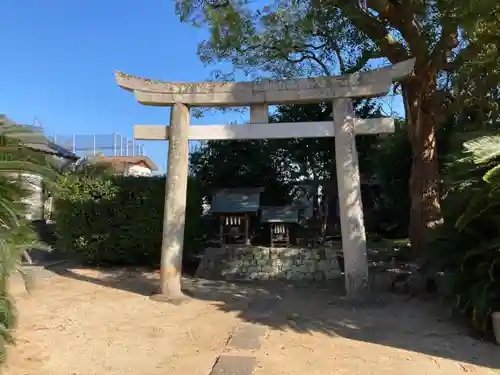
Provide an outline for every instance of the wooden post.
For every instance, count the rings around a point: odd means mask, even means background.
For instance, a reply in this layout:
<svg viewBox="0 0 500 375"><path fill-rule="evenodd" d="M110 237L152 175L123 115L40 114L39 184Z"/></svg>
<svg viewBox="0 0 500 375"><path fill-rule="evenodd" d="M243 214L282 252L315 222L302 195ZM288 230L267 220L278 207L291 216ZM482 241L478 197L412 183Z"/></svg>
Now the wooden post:
<svg viewBox="0 0 500 375"><path fill-rule="evenodd" d="M186 202L188 171L188 138L190 119L189 109L185 104L177 103L171 107L167 175L166 180L165 201L162 244L161 267L160 294L153 296L154 300L165 302L176 302L185 298L181 290L181 276L185 221Z"/></svg>
<svg viewBox="0 0 500 375"><path fill-rule="evenodd" d="M220 247L222 248L224 244L224 221L225 217L221 215L220 217L219 215L220 220L219 235L220 243Z"/></svg>
<svg viewBox="0 0 500 375"><path fill-rule="evenodd" d="M366 246L366 241L361 194L359 169L354 130L354 113L350 99L342 98L333 101L333 106L335 137L335 153L338 187L341 228L345 270L345 280L347 295L354 298L363 296L368 288L368 268Z"/></svg>
<svg viewBox="0 0 500 375"><path fill-rule="evenodd" d="M245 243L246 245L250 245L251 244L249 238L249 215L247 214L244 215L245 225Z"/></svg>

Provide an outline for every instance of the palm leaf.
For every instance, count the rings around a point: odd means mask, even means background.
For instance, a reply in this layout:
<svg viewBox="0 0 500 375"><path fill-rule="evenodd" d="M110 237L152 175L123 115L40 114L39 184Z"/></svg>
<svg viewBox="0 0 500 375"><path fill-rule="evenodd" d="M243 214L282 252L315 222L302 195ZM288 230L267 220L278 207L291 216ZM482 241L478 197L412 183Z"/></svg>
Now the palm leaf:
<svg viewBox="0 0 500 375"><path fill-rule="evenodd" d="M491 280L495 282L496 282L500 281L496 279L496 277L495 272L498 266L500 270L500 254L498 254L498 257L492 262L488 273Z"/></svg>
<svg viewBox="0 0 500 375"><path fill-rule="evenodd" d="M15 124L4 116L0 116L0 153L2 157L0 164L0 365L5 359L6 345L13 343L12 333L16 323L16 313L14 304L9 294L8 281L14 272L20 272L28 291L31 281L28 274L21 269L21 257L28 248L37 248L50 251L50 247L37 241L36 234L31 226L30 222L21 219L27 206L22 200L30 194L23 177L28 174L35 174L41 176L45 184L51 185L58 178L58 174L49 163L45 154L33 150L30 145L47 144L48 140L40 133L30 128Z"/></svg>
<svg viewBox="0 0 500 375"><path fill-rule="evenodd" d="M485 136L470 140L464 143L464 146L467 152L471 154L473 158L473 161L477 164L483 164L491 161L500 156L500 135L492 135L488 136Z"/></svg>
<svg viewBox="0 0 500 375"><path fill-rule="evenodd" d="M455 226L458 230L462 231L469 223L478 217L489 208L490 202L488 198L488 194L486 192L482 191L472 199L463 213L459 217L456 222Z"/></svg>
<svg viewBox="0 0 500 375"><path fill-rule="evenodd" d="M499 184L500 182L500 163L487 171L483 178L484 181L491 184Z"/></svg>

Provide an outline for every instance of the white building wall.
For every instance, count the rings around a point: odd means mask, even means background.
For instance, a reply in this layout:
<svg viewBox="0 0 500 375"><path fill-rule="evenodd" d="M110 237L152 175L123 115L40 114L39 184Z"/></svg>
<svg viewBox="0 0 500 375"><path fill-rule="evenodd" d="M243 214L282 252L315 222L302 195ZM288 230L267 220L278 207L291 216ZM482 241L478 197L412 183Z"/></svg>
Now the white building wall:
<svg viewBox="0 0 500 375"><path fill-rule="evenodd" d="M33 174L23 173L21 177L26 187L31 194L21 202L28 204L25 217L29 220L42 220L44 216L44 203L43 194L42 179L39 175Z"/></svg>
<svg viewBox="0 0 500 375"><path fill-rule="evenodd" d="M131 165L128 169L126 173L126 175L133 176L152 176L152 171L148 168L144 166L140 165Z"/></svg>

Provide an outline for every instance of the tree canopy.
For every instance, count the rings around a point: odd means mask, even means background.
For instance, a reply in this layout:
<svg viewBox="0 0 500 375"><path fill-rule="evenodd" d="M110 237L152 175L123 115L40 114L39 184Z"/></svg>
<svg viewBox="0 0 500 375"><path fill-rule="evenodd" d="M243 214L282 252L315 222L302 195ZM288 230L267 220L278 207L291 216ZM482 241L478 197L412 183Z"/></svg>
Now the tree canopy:
<svg viewBox="0 0 500 375"><path fill-rule="evenodd" d="M495 94L498 77L496 43L499 34L495 19L498 6L493 0L473 1L463 0L368 0L361 2L346 0L270 0L259 4L242 0L176 0L176 11L182 21L209 28L210 35L199 47L199 56L205 64L213 64L227 60L236 69L257 77L269 76L282 78L355 72L386 62L395 63L411 58L416 58L414 75L396 86L403 98L407 125L406 129L412 152L412 165L409 183L411 202L409 230L413 249L420 254L425 250L426 228L433 228L442 222L440 203L440 181L436 139L438 127L457 111L453 104L468 100L470 109L484 104L484 93ZM476 82L477 74L482 74L484 82ZM491 71L484 69L485 63L492 67ZM219 78L226 73L218 71ZM497 108L489 101L487 106ZM475 88L467 92L467 86Z"/></svg>

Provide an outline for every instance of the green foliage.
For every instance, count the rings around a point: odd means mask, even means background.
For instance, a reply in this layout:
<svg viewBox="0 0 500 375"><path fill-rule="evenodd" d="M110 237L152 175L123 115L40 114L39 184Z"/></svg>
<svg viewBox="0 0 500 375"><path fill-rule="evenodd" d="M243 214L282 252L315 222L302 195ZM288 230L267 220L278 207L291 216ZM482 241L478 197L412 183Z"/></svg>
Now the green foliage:
<svg viewBox="0 0 500 375"><path fill-rule="evenodd" d="M287 190L282 184L280 148L280 142L276 142L261 140L249 140L247 141L210 141L203 147L192 154L190 164L192 173L200 183L204 196L211 197L214 189L221 188L244 187L253 187L266 186L269 200L280 199L287 195Z"/></svg>
<svg viewBox="0 0 500 375"><path fill-rule="evenodd" d="M375 146L371 151L367 161L369 170L373 171L380 190L375 202L374 203L374 209L371 214L366 216L367 227L387 237L391 238L406 237L409 223L409 214L410 209L409 190L408 184L412 160L411 153L411 149L406 132L405 124L401 121L396 121L396 129L394 134L388 135L378 141Z"/></svg>
<svg viewBox="0 0 500 375"><path fill-rule="evenodd" d="M459 95L456 105L461 107L466 106L474 109L474 122L483 128L487 127L491 119L497 119L500 115L500 93L499 89L500 75L500 25L498 21L500 13L500 5L497 1L487 0L476 2L486 7L479 17L469 17L469 23L464 25L463 32L467 39L467 45L456 64L457 70L454 76L454 85Z"/></svg>
<svg viewBox="0 0 500 375"><path fill-rule="evenodd" d="M78 160L75 164L72 173L73 175L77 175L97 178L104 177L109 177L116 173L116 171L111 164L104 161L100 158L91 156L89 157L84 157Z"/></svg>
<svg viewBox="0 0 500 375"><path fill-rule="evenodd" d="M496 135L494 136L485 136L465 142L464 146L466 150L473 158L473 162L476 164L485 164L490 162L496 159L500 156L500 136Z"/></svg>
<svg viewBox="0 0 500 375"><path fill-rule="evenodd" d="M204 185L214 188L240 186L268 186L285 183L311 177L321 179L335 178L335 147L333 139L323 138L298 139L233 141L210 141L196 152L191 155L191 172L200 179ZM295 122L332 121L332 106L324 103L306 105L286 105L278 106L277 110L270 118L270 122ZM382 117L377 101L365 100L355 103L357 116L361 118ZM377 141L376 137L358 137L358 147L360 162L363 169L367 168L371 148Z"/></svg>
<svg viewBox="0 0 500 375"><path fill-rule="evenodd" d="M158 266L161 256L161 250L165 181L165 177L130 177L87 174L83 173L62 176L59 181L59 193L56 198L55 213L56 230L59 237L61 249L85 262L95 265L135 265ZM184 248L192 252L199 249L201 198L198 185L194 180L190 179L188 187L186 231Z"/></svg>
<svg viewBox="0 0 500 375"><path fill-rule="evenodd" d="M424 253L427 229L440 224L439 188L438 149L437 142L430 141L444 121L461 111L465 104L468 113L459 113L464 117L486 126L487 120L499 114L499 92L500 72L498 16L500 8L496 0L473 1L469 0L416 0L394 1L311 0L297 1L271 0L264 2L189 0L175 0L176 12L181 20L208 29L209 37L200 44L198 52L201 60L206 64L215 65L221 62L229 62L233 69L258 78L289 78L352 73L389 62L393 64L415 57L414 76L404 80L399 88L404 98L407 132L413 154L411 196L410 236L416 253ZM234 78L234 72L217 71L216 77Z"/></svg>
<svg viewBox="0 0 500 375"><path fill-rule="evenodd" d="M13 332L16 325L16 312L14 302L9 294L8 283L9 278L17 271L21 271L21 258L26 249L37 248L48 250L46 246L38 242L34 231L29 222L23 219L27 206L21 201L29 195L20 173L35 173L41 175L48 184L55 175L44 155L25 147L26 143L45 142L46 140L42 135L32 131L30 128L18 125L9 120L4 116L0 116L0 268L0 364L5 362L7 345L14 343Z"/></svg>
<svg viewBox="0 0 500 375"><path fill-rule="evenodd" d="M191 172L201 183L203 194L210 197L214 188L246 187L263 186L265 190L261 199L263 205L278 205L288 203L290 188L295 182L310 178L336 181L335 158L335 143L333 139L325 138L309 138L305 139L264 140L209 142L191 155ZM365 198L364 204L367 229L378 234L406 237L409 205L408 188L408 177L411 164L411 151L404 124L399 121L396 133L382 138L371 136L357 136L357 148L359 156L360 169L364 177L372 178L378 182L379 188L368 189L377 193ZM278 106L277 110L270 118L270 122L295 122L332 121L332 108L330 104L320 103L305 105L286 105ZM363 100L355 103L357 117L362 118L382 117L379 104L376 100Z"/></svg>
<svg viewBox="0 0 500 375"><path fill-rule="evenodd" d="M460 0L432 1L428 0L388 1L367 1L365 6L360 5L364 2L347 0L316 0L294 1L272 0L257 4L240 1L176 0L176 11L181 21L209 29L209 37L199 45L199 56L204 63L215 65L221 61L229 61L234 68L256 75L270 74L281 77L321 75L329 75L338 70L342 74L360 70L366 67L370 59L385 58L393 63L415 56L418 62L427 62L436 72L443 69L455 71L460 68L466 72L478 73L479 65L473 63L479 59L485 65L499 67L496 63L489 64L495 57L498 34L498 3L493 0L476 1ZM471 43L475 46L466 49ZM490 74L498 75L496 70Z"/></svg>
<svg viewBox="0 0 500 375"><path fill-rule="evenodd" d="M497 135L476 138L464 143L465 153L454 159L448 170L448 175L452 177L448 183L450 191L443 204L443 211L445 215L445 224L437 234L434 243L436 261L440 268L451 274L451 296L455 301L457 310L469 318L473 326L481 332L488 332L491 328L490 314L500 310L500 216L497 211L500 204L500 179L495 177L499 166L500 143Z"/></svg>

